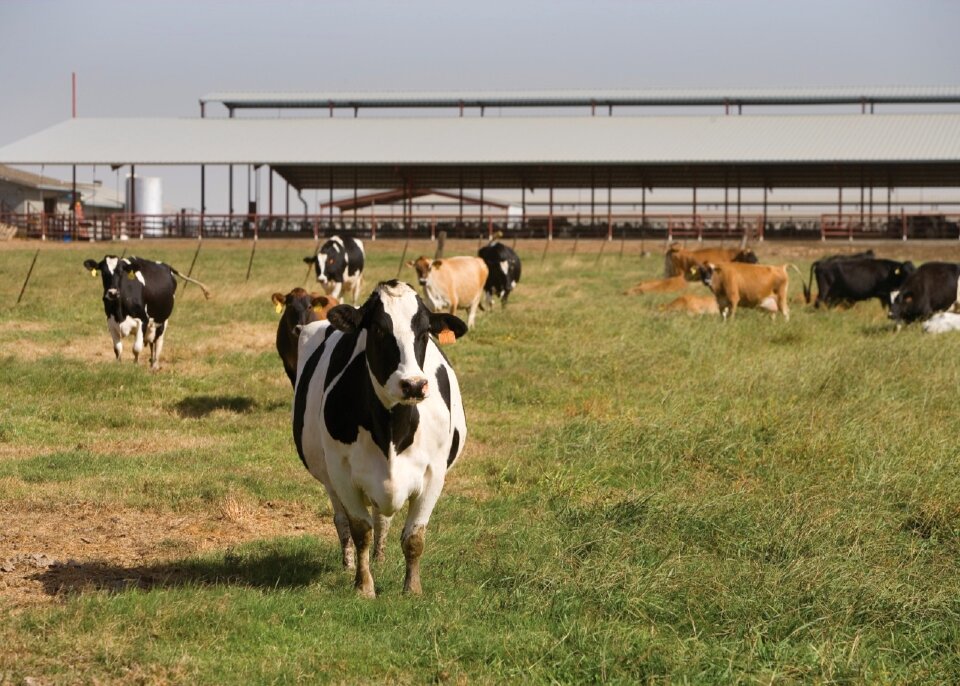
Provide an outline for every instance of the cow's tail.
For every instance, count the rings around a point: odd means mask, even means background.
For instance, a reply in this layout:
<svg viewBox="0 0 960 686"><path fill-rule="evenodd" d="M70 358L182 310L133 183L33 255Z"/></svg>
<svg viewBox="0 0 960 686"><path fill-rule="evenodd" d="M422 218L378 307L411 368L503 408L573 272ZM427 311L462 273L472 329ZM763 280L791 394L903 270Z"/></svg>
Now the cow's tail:
<svg viewBox="0 0 960 686"><path fill-rule="evenodd" d="M804 286L804 292L806 298L809 291L808 287L803 281L803 275L800 269L795 265L791 263L786 263L783 266L786 272L786 268L792 268L798 275L801 281Z"/></svg>
<svg viewBox="0 0 960 686"><path fill-rule="evenodd" d="M815 269L819 262L815 261L810 265L809 282L804 282L801 273L801 282L803 285L803 291L806 304L810 304L812 292L812 282Z"/></svg>
<svg viewBox="0 0 960 686"><path fill-rule="evenodd" d="M172 273L188 282L196 284L202 291L206 299L210 299L211 295L209 288L204 284L199 281L192 278L179 272L175 269L171 267Z"/></svg>

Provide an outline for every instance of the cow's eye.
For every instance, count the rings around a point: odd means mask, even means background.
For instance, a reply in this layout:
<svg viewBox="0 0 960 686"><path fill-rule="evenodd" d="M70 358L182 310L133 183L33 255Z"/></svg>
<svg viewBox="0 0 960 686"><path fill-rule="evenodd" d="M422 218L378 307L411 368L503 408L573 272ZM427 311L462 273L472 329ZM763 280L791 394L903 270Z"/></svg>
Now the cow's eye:
<svg viewBox="0 0 960 686"><path fill-rule="evenodd" d="M906 296L904 299L905 302L912 302L913 300L912 296Z"/></svg>
<svg viewBox="0 0 960 686"><path fill-rule="evenodd" d="M327 260L327 264L331 264L331 266L334 262L335 261L331 258Z"/></svg>

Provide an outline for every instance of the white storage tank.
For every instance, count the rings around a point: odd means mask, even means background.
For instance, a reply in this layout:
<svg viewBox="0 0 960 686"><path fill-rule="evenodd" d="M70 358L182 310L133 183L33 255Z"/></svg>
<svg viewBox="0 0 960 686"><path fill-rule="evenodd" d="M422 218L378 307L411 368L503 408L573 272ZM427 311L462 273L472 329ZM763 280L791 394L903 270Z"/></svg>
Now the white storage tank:
<svg viewBox="0 0 960 686"><path fill-rule="evenodd" d="M163 221L161 216L163 212L162 197L162 181L160 177L128 176L126 178L126 209L128 213L144 215L157 215L145 218L143 224L145 237L157 237L163 235Z"/></svg>

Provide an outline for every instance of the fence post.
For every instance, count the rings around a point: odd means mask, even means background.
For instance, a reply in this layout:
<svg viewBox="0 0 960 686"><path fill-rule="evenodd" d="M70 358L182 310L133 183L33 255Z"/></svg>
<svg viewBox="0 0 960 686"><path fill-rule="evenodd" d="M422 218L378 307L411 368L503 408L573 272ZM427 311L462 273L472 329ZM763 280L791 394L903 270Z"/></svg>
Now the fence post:
<svg viewBox="0 0 960 686"><path fill-rule="evenodd" d="M903 242L907 240L907 224L905 214L905 209L901 206L901 218L902 238Z"/></svg>
<svg viewBox="0 0 960 686"><path fill-rule="evenodd" d="M825 215L821 215L820 227L821 239L823 243L826 239L826 226L828 219L828 215L823 214Z"/></svg>

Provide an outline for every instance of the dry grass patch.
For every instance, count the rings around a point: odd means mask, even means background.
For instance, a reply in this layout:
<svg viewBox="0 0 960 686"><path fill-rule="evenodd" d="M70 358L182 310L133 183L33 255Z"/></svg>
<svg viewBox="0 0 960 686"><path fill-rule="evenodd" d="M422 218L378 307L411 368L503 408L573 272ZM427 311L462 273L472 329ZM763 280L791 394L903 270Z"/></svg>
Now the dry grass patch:
<svg viewBox="0 0 960 686"><path fill-rule="evenodd" d="M173 561L185 556L215 551L266 538L314 533L330 541L337 541L330 517L319 516L311 509L298 504L282 502L258 502L231 492L210 511L183 513L139 510L90 502L56 503L34 499L0 504L0 516L6 524L0 535L0 602L17 609L63 600L68 594L93 590L112 590L127 587L146 587L168 582L175 572Z"/></svg>

